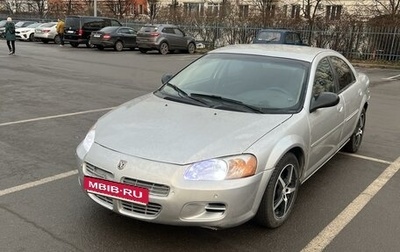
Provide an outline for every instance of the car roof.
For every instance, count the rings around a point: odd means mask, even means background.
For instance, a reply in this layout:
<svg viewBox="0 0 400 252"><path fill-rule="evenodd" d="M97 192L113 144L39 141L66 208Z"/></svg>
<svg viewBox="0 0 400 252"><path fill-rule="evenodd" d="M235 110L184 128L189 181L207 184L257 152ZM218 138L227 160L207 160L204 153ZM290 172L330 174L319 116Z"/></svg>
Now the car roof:
<svg viewBox="0 0 400 252"><path fill-rule="evenodd" d="M223 47L210 51L209 54L218 53L243 54L254 55L269 56L283 58L289 58L303 61L312 62L317 55L321 53L328 52L332 53L336 55L341 55L334 50L314 47L308 47L296 45L276 44L238 44L236 45L231 45Z"/></svg>
<svg viewBox="0 0 400 252"><path fill-rule="evenodd" d="M287 29L277 29L267 28L265 29L260 29L259 32L270 32L268 31L275 32L283 32L281 33L288 32L293 32L293 30Z"/></svg>
<svg viewBox="0 0 400 252"><path fill-rule="evenodd" d="M161 26L168 27L177 27L177 25L169 24L147 24L143 26L157 27Z"/></svg>

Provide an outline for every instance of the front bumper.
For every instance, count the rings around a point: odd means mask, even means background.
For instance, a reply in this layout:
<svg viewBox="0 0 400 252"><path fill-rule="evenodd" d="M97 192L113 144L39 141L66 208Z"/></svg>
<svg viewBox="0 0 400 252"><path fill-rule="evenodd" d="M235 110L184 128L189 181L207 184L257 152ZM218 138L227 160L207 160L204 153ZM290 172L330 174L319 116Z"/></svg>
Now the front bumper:
<svg viewBox="0 0 400 252"><path fill-rule="evenodd" d="M18 33L20 34L16 34L16 39L23 40L29 40L29 35L31 34L25 33Z"/></svg>
<svg viewBox="0 0 400 252"><path fill-rule="evenodd" d="M148 188L150 192L148 205L142 205L102 195L86 192L92 200L101 205L122 215L149 222L172 225L195 226L214 228L225 228L240 225L253 217L257 210L265 187L261 182L271 175L271 171L266 171L251 177L241 179L221 181L188 181L183 179L183 174L187 166L162 163L146 160L118 153L94 144L88 154L84 157L82 147L77 148L77 159L79 167L79 181L82 186L84 176L97 177L117 182L125 183ZM119 170L117 166L120 160L128 161L124 170Z"/></svg>
<svg viewBox="0 0 400 252"><path fill-rule="evenodd" d="M96 46L110 47L114 47L114 42L112 41L99 41L101 40L95 41L91 40L91 43Z"/></svg>

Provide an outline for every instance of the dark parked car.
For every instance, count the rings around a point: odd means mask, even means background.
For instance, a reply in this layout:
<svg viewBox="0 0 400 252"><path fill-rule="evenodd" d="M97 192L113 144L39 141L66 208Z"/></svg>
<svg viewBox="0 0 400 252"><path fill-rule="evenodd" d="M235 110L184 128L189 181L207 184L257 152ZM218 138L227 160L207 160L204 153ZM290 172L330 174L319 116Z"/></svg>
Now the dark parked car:
<svg viewBox="0 0 400 252"><path fill-rule="evenodd" d="M303 42L299 33L294 31L283 29L261 29L257 34L253 41L254 44L282 44L303 45L307 45L307 44Z"/></svg>
<svg viewBox="0 0 400 252"><path fill-rule="evenodd" d="M122 26L118 20L110 18L105 17L83 16L67 16L65 20L65 25L64 40L67 44L69 42L73 47L77 47L81 44L86 44L87 47L92 47L90 40L90 36L93 31L97 31L107 26Z"/></svg>
<svg viewBox="0 0 400 252"><path fill-rule="evenodd" d="M1 20L0 23L0 38L4 38L5 36L5 25L7 22L7 20ZM16 20L13 20L11 21L15 24L20 21ZM14 27L17 28L19 27Z"/></svg>
<svg viewBox="0 0 400 252"><path fill-rule="evenodd" d="M168 24L155 24L153 25L147 24L140 29L137 34L137 42L140 52L145 53L150 50L157 50L164 55L171 51L177 50L181 50L186 51L191 54L195 52L196 46L195 39L187 34L177 26Z"/></svg>
<svg viewBox="0 0 400 252"><path fill-rule="evenodd" d="M92 32L91 34L90 41L92 45L96 46L99 50L103 50L105 48L113 48L117 51L121 51L125 48L129 48L133 50L137 47L136 40L136 32L133 28L129 27L121 26L110 26L100 29L102 30Z"/></svg>

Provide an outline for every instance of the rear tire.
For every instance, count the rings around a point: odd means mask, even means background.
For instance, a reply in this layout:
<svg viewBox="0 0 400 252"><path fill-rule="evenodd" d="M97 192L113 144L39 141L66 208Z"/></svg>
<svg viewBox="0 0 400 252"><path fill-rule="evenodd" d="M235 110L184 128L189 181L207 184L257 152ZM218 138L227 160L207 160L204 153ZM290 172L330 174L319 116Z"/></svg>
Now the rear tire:
<svg viewBox="0 0 400 252"><path fill-rule="evenodd" d="M29 40L29 41L33 42L35 40L34 35L34 33L32 33L31 35L30 33Z"/></svg>
<svg viewBox="0 0 400 252"><path fill-rule="evenodd" d="M359 147L361 146L362 138L363 137L366 120L366 112L365 108L363 108L360 114L355 130L347 143L343 148L343 150L350 153L354 153L358 151Z"/></svg>
<svg viewBox="0 0 400 252"><path fill-rule="evenodd" d="M300 184L299 177L299 163L296 157L293 153L286 153L277 164L272 174L268 183L258 210L254 219L261 225L270 228L276 228L282 225L288 218L293 208L297 195L298 189Z"/></svg>
<svg viewBox="0 0 400 252"><path fill-rule="evenodd" d="M114 46L114 48L115 50L120 52L121 51L123 50L124 46L122 42L123 41L117 41Z"/></svg>
<svg viewBox="0 0 400 252"><path fill-rule="evenodd" d="M59 36L57 34L54 38L54 43L56 44L60 44L61 42L61 40Z"/></svg>
<svg viewBox="0 0 400 252"><path fill-rule="evenodd" d="M169 50L169 45L165 42L163 42L160 44L159 51L162 55L164 55L168 54Z"/></svg>
<svg viewBox="0 0 400 252"><path fill-rule="evenodd" d="M89 48L94 48L95 47L91 42L89 39L86 43L86 47Z"/></svg>
<svg viewBox="0 0 400 252"><path fill-rule="evenodd" d="M75 42L70 42L70 44L71 46L76 48L77 47L79 46L79 43Z"/></svg>
<svg viewBox="0 0 400 252"><path fill-rule="evenodd" d="M40 40L45 44L47 44L49 41L45 39Z"/></svg>

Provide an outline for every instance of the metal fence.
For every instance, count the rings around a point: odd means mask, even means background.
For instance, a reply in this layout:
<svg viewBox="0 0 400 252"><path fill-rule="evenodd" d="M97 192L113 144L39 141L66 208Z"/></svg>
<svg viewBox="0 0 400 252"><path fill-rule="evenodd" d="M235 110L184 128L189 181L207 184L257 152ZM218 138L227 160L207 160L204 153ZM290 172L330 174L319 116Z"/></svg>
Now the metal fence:
<svg viewBox="0 0 400 252"><path fill-rule="evenodd" d="M338 51L348 58L354 60L369 60L392 61L396 61L400 59L400 28L394 27L370 27L366 25L350 26L351 27L332 26L323 30L309 29L294 29L302 35L304 41L311 46L325 48L329 48ZM230 44L236 44L251 43L260 28L240 26L202 25L180 25L181 28L195 37L197 41L201 42L209 49L215 48ZM138 27L144 24L137 23L133 26Z"/></svg>

